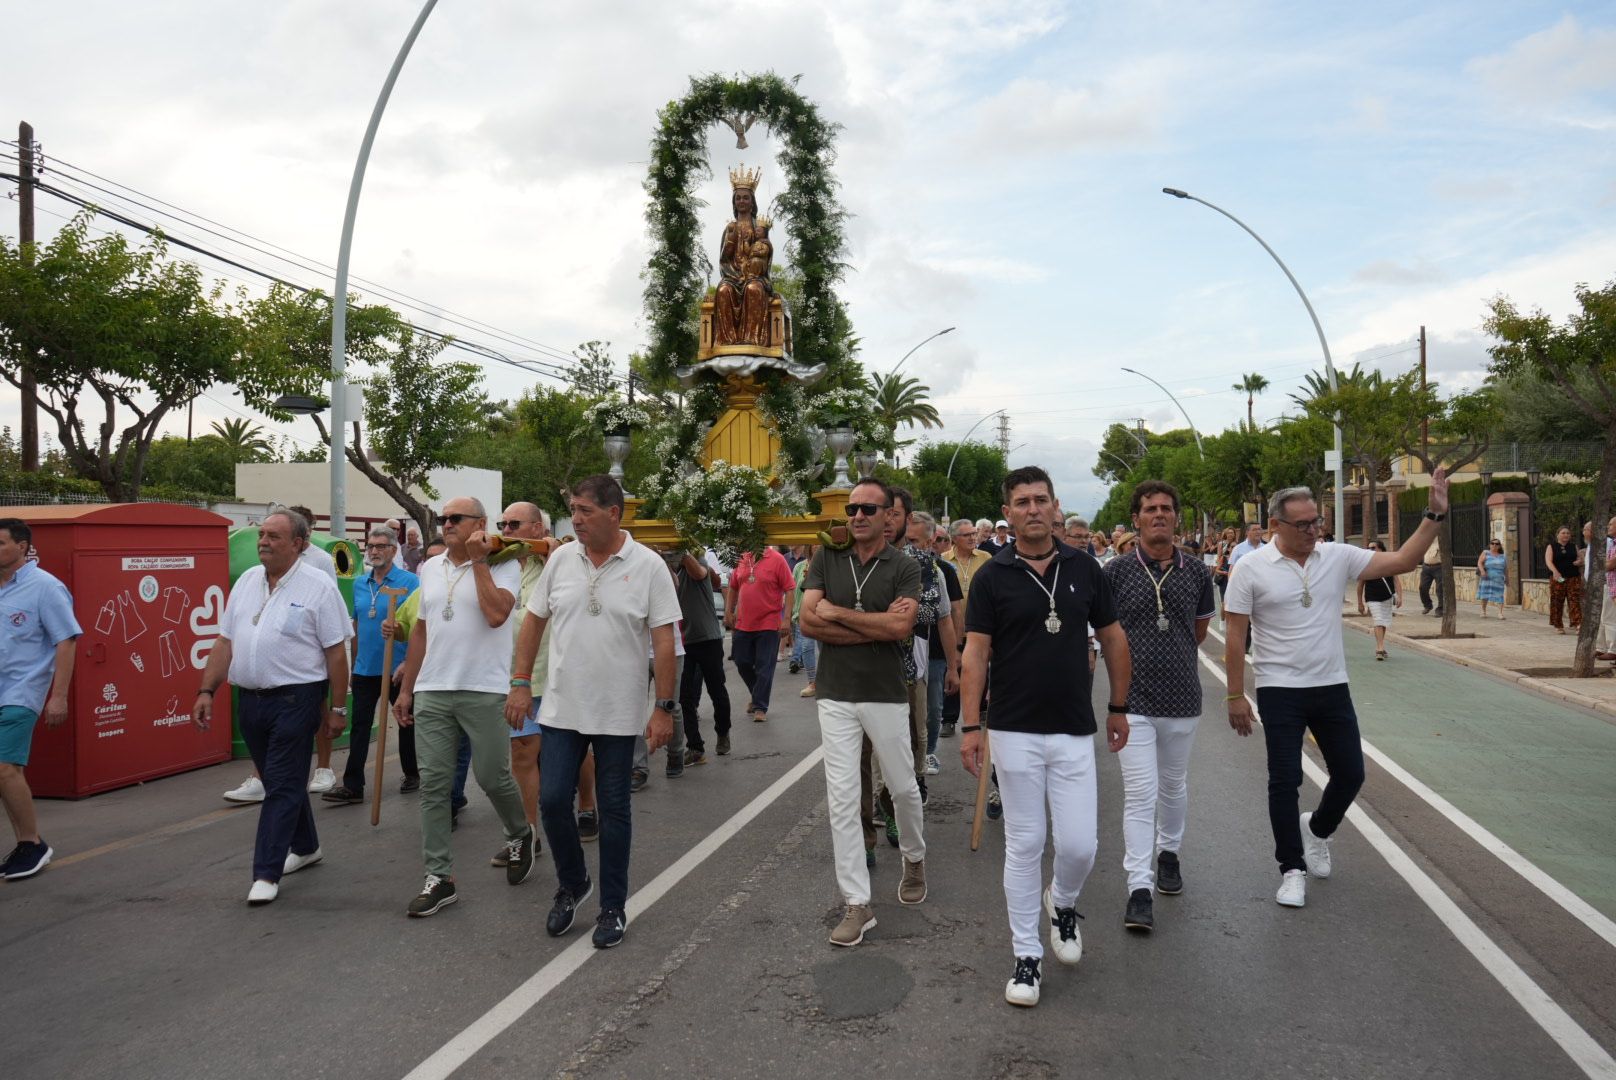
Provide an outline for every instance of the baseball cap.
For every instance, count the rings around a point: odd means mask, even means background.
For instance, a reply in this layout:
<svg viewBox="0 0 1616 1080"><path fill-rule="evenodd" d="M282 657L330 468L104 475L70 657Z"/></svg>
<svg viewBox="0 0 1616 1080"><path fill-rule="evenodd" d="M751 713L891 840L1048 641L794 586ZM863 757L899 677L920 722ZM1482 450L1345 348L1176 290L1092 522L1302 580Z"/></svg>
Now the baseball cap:
<svg viewBox="0 0 1616 1080"><path fill-rule="evenodd" d="M1002 518L995 522L995 529L1000 528L1008 528L1008 522Z"/></svg>

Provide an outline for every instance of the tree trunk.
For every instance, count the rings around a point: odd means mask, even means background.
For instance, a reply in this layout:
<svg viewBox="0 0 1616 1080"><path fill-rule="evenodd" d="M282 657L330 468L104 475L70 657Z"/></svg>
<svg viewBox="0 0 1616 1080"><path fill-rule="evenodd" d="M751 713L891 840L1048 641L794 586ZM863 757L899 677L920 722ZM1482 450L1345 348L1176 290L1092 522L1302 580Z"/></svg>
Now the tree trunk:
<svg viewBox="0 0 1616 1080"><path fill-rule="evenodd" d="M1364 524L1364 543L1366 547L1371 540L1379 539L1378 528L1378 508L1376 504L1378 463L1371 457L1365 457L1368 500Z"/></svg>
<svg viewBox="0 0 1616 1080"><path fill-rule="evenodd" d="M1605 593L1604 544L1605 528L1611 515L1613 476L1616 472L1616 430L1607 430L1603 449L1601 469L1596 485L1593 511L1594 535L1586 555L1583 577L1583 619L1577 642L1573 664L1573 676L1579 678L1596 676L1596 655L1603 598Z"/></svg>

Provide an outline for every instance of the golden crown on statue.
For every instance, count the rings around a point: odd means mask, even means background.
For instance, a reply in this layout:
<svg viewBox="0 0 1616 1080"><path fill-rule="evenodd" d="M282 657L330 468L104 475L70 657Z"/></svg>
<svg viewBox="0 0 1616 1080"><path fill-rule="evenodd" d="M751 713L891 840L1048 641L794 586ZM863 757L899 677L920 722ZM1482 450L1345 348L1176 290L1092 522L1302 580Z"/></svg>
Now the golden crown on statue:
<svg viewBox="0 0 1616 1080"><path fill-rule="evenodd" d="M729 175L732 189L742 189L755 190L761 176L761 167L749 170L743 165L738 168L730 168Z"/></svg>
<svg viewBox="0 0 1616 1080"><path fill-rule="evenodd" d="M767 215L757 216L755 220L756 226L761 229L766 230L770 229L773 225L773 221L771 217Z"/></svg>

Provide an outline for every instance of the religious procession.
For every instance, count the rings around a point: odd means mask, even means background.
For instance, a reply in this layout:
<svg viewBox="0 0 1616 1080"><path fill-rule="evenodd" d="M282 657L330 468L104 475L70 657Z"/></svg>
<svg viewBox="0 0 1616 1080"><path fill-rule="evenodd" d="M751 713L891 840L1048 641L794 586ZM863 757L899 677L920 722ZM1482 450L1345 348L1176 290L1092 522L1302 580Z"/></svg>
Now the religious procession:
<svg viewBox="0 0 1616 1080"><path fill-rule="evenodd" d="M619 365L601 340L568 354L349 273L355 217L383 106L434 4L427 2L394 64L359 153L333 282L204 294L164 245L221 260L202 238L154 226L138 259L95 223L143 229L130 204L85 201L50 242L0 236L0 351L24 438L1 445L0 519L0 798L14 837L0 870L0 941L19 1076L828 1076L1616 1076L1616 853L1608 842L1616 662L1616 458L1604 337L1612 288L1577 287L1581 315L1524 314L1501 292L1482 310L1491 365L1436 388L1421 327L1416 371L1338 370L1308 294L1264 240L1316 327L1325 367L1264 365L1212 403L1199 369L1135 358L1044 364L1087 330L1023 326L1039 304L1101 316L1007 256L942 251L912 227L939 193L922 184L879 214L863 198L884 181L858 127L881 123L838 97L836 114L777 73L694 77L634 144L645 226L637 262L640 347ZM915 354L934 383L968 329L965 314L878 369L862 333L924 301L926 314L989 308L1013 315L943 392L900 373ZM29 208L99 176L49 162L28 127L6 152ZM285 436L222 420L198 438L188 428L222 384ZM615 248L609 183L565 209L592 224L580 251ZM191 288L184 345L163 355L152 297ZM513 369L520 395L496 402L452 348ZM114 298L146 322L96 368ZM1154 412L1044 436L1041 410L1074 427L1089 408ZM1561 437L1543 389L1557 387L1589 418ZM1200 413L1226 405L1231 427L1205 439L1171 385ZM1301 413L1255 417L1271 374ZM847 287L856 253L888 284L868 294ZM605 289L580 262L546 287ZM848 198L834 172L841 138L854 160ZM1051 203L1019 235L1056 235ZM294 452L287 440L312 421L321 441ZM85 300L121 265L126 289ZM108 411L98 437L81 416L99 399ZM116 453L119 411L141 419ZM1223 318L1196 298L1203 335Z"/></svg>

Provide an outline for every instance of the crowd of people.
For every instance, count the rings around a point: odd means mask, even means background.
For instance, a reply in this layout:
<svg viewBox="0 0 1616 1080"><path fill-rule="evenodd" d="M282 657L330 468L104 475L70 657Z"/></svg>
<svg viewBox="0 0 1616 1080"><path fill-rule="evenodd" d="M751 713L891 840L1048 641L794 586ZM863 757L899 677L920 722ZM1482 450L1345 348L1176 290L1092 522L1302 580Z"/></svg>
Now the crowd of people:
<svg viewBox="0 0 1616 1080"><path fill-rule="evenodd" d="M901 853L895 899L906 906L927 900L927 781L943 769L938 740L956 737L963 769L984 781L986 816L1004 821L1003 883L1013 963L1005 1000L1035 1006L1043 976L1044 940L1060 965L1078 964L1083 952L1077 905L1098 853L1098 740L1118 758L1123 781L1123 924L1142 933L1156 925L1158 896L1183 893L1190 757L1204 708L1199 663L1210 620L1223 613L1229 726L1246 737L1262 713L1279 905L1303 907L1309 878L1331 875L1330 841L1363 781L1363 760L1344 658L1339 600L1353 587L1384 659L1384 628L1403 599L1399 576L1422 567L1447 509L1447 476L1433 475L1425 519L1396 551L1327 542L1312 492L1290 487L1269 500L1267 525L1203 537L1185 532L1177 490L1161 480L1137 484L1128 509L1132 527L1105 534L1061 510L1049 475L1034 466L1007 475L1000 519L939 523L904 490L867 476L849 492L846 545L759 551L726 568L702 550L649 548L623 528L624 492L610 476L588 476L571 490L571 543L554 537L548 513L530 502L512 503L494 523L476 498L450 498L435 519L442 537L423 547L391 522L369 529L350 607L343 603L329 557L312 544L306 508L276 508L258 526L258 562L235 582L191 712L204 729L227 682L239 693L238 723L256 771L229 799L260 802L248 904L275 902L285 878L323 858L310 794L334 805L361 805L382 771L368 767L374 714L385 694L399 731L400 792L419 794L422 886L403 910L427 918L460 899L452 839L471 776L498 818L501 840L489 863L514 887L528 881L547 842L557 880L545 930L564 936L598 887L592 944L610 949L626 935L634 793L648 785L652 757L662 753L667 780L733 751L728 660L745 688L748 720L768 724L779 663L804 673L819 723L835 885L844 906L829 943L856 947L878 919L872 876L881 835ZM0 792L19 843L3 867L7 879L30 877L49 862L23 775L34 722L63 723L78 628L66 588L26 558L31 537L24 522L0 519L0 604L17 632L0 668ZM1311 732L1327 762L1330 780L1312 811L1299 811L1303 736ZM1564 531L1547 553L1560 598L1589 556ZM1500 604L1501 552L1478 559L1482 600ZM331 769L332 741L348 730L350 747L340 780ZM1092 705L1093 673L1103 661L1109 690L1103 714ZM1616 571L1616 517L1604 545L1607 570ZM1043 853L1053 844L1053 874L1044 880ZM598 843L593 878L583 844ZM713 725L703 732L703 690Z"/></svg>

